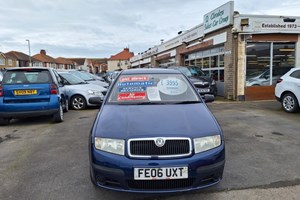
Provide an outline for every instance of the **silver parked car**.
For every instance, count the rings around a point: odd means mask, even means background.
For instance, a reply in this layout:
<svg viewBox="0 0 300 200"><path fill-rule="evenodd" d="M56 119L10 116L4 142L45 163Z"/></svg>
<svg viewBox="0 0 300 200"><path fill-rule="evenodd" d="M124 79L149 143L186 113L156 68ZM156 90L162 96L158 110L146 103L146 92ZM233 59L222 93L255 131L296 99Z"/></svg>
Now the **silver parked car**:
<svg viewBox="0 0 300 200"><path fill-rule="evenodd" d="M101 86L96 85L88 83L80 78L66 71L64 72L58 71L59 74L63 80L63 82L65 86L66 93L68 96L71 108L76 110L80 110L84 109L88 106L95 106L95 104L93 104L89 103L89 99L96 97L100 97L102 101L103 100L105 95L106 95L107 89Z"/></svg>
<svg viewBox="0 0 300 200"><path fill-rule="evenodd" d="M89 83L100 86L105 87L103 88L108 88L109 84L103 81L97 80L93 77L87 72L75 70L67 70L67 71Z"/></svg>

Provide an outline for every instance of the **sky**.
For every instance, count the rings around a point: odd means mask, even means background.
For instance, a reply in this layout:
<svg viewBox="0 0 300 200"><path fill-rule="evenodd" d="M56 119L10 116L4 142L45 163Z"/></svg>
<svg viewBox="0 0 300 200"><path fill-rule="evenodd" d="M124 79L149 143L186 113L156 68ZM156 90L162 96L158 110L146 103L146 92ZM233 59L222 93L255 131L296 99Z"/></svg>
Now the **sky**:
<svg viewBox="0 0 300 200"><path fill-rule="evenodd" d="M19 51L29 54L29 47L27 39L30 41L31 55L38 54L42 48L48 53L46 54L55 58L60 57L64 57L68 58L75 57L100 58L107 58L120 52L127 46L135 55L161 43L161 38L166 41L176 37L178 32L190 29L202 23L203 21L203 15L228 2L228 0L116 0L4 0L0 0L0 52ZM300 16L300 0L234 0L234 9L242 14L255 14L289 16Z"/></svg>

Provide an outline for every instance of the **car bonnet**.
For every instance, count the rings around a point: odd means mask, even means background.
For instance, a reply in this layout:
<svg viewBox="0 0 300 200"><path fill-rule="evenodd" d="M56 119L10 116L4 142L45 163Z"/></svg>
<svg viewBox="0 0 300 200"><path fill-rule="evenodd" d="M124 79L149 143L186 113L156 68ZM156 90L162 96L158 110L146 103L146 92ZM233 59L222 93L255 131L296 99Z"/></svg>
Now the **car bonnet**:
<svg viewBox="0 0 300 200"><path fill-rule="evenodd" d="M206 106L202 103L197 103L195 104L183 104L161 105L103 105L96 122L94 129L94 136L100 137L119 138L124 139L144 137L189 137L193 138L219 134L221 133L221 129L215 119Z"/></svg>

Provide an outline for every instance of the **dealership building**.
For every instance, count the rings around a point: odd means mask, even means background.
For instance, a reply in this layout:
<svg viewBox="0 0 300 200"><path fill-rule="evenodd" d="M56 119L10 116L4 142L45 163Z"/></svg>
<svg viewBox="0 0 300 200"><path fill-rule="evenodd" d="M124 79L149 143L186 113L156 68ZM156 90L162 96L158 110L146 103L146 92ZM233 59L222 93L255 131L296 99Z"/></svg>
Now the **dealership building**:
<svg viewBox="0 0 300 200"><path fill-rule="evenodd" d="M227 99L243 101L246 100L261 100L274 99L274 90L277 79L291 68L300 66L300 17L292 16L278 16L241 14L234 10L234 2L230 1L208 13L203 16L203 23L183 32L179 32L177 37L173 38L158 45L151 47L146 51L140 53L130 59L131 68L157 67L180 66L196 66L200 68L216 80L218 91L218 95Z"/></svg>

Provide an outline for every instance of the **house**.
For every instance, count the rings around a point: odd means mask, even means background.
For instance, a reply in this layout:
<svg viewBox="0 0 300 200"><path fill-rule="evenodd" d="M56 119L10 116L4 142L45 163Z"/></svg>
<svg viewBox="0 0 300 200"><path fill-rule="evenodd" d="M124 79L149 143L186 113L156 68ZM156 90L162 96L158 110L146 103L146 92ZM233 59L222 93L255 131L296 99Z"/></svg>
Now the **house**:
<svg viewBox="0 0 300 200"><path fill-rule="evenodd" d="M0 52L0 69L6 68L6 61L7 63L6 59L6 55L5 57L4 53Z"/></svg>
<svg viewBox="0 0 300 200"><path fill-rule="evenodd" d="M67 58L72 61L74 65L74 68L80 70L89 71L88 62L86 58Z"/></svg>
<svg viewBox="0 0 300 200"><path fill-rule="evenodd" d="M90 59L91 61L92 70L91 71L96 74L102 72L106 72L107 70L107 58L94 58Z"/></svg>
<svg viewBox="0 0 300 200"><path fill-rule="evenodd" d="M72 69L76 68L74 66L74 62L71 60L66 58L60 57L59 57L55 59L57 66L58 69Z"/></svg>
<svg viewBox="0 0 300 200"><path fill-rule="evenodd" d="M10 51L4 54L7 58L7 67L25 67L30 66L30 62L35 63L39 63L39 61L31 57L31 58L26 54L21 52L15 51Z"/></svg>
<svg viewBox="0 0 300 200"><path fill-rule="evenodd" d="M39 64L32 63L35 64L32 66L39 66L55 68L56 70L57 66L56 61L53 57L46 55L46 51L41 49L40 54L37 54L32 57L40 62L39 63Z"/></svg>
<svg viewBox="0 0 300 200"><path fill-rule="evenodd" d="M129 51L129 48L124 48L124 50L117 54L112 56L108 59L108 71L120 70L121 69L126 69L130 68L130 64L129 60L134 56L134 53Z"/></svg>

